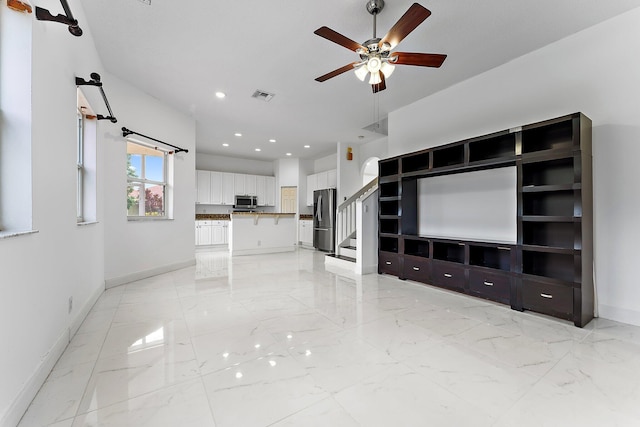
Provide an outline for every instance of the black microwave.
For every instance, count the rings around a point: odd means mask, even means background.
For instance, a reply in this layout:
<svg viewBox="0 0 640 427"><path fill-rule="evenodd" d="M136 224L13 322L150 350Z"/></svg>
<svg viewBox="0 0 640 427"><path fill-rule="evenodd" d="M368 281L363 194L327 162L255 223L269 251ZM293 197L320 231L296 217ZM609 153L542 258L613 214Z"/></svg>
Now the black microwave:
<svg viewBox="0 0 640 427"><path fill-rule="evenodd" d="M245 195L235 195L235 208L246 209L253 209L257 207L257 196Z"/></svg>

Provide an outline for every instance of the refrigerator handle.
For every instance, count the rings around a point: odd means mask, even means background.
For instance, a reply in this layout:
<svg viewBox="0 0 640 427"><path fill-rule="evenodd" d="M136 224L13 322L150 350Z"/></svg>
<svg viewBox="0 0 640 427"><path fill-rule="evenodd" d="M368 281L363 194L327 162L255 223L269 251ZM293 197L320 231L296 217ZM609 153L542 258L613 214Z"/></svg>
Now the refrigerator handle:
<svg viewBox="0 0 640 427"><path fill-rule="evenodd" d="M318 218L318 222L321 222L322 220L322 195L318 195L317 206L316 217Z"/></svg>

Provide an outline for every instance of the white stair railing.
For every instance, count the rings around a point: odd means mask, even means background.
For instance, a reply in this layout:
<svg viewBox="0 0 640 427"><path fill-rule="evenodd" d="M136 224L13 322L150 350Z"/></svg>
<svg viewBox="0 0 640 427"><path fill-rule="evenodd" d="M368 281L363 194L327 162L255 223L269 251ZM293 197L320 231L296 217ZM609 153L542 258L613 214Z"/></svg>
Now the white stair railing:
<svg viewBox="0 0 640 427"><path fill-rule="evenodd" d="M336 254L339 254L339 248L345 241L353 236L356 231L356 202L367 194L376 190L378 186L378 178L375 178L348 199L338 206L336 214L336 237L335 242L336 246L334 249Z"/></svg>

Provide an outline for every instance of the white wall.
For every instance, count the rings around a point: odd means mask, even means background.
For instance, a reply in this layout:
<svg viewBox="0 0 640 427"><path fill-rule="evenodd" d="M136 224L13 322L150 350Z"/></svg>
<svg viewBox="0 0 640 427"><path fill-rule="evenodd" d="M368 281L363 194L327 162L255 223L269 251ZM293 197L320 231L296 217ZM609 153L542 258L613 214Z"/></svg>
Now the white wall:
<svg viewBox="0 0 640 427"><path fill-rule="evenodd" d="M105 160L108 167L105 174L105 226L109 231L105 237L105 276L108 287L195 263L193 230L195 214L195 120L167 106L114 76L103 76L104 88L115 114L119 121L117 126L105 127L102 137L105 141ZM173 219L156 221L129 221L126 216L126 200L125 196L126 180L126 143L119 129L123 127L187 149L188 153L174 154L174 200Z"/></svg>
<svg viewBox="0 0 640 427"><path fill-rule="evenodd" d="M275 176L274 169L274 162L270 161L264 161L214 155L201 153L197 153L196 158L196 169L201 170L205 170L227 172L250 174L269 176Z"/></svg>
<svg viewBox="0 0 640 427"><path fill-rule="evenodd" d="M23 188L32 206L33 227L38 233L0 240L0 343L0 425L15 425L87 312L104 289L104 274L103 239L104 219L101 202L97 207L99 223L85 226L76 226L76 96L75 75L88 77L90 72L102 72L102 67L94 47L90 29L83 26L85 33L81 38L72 37L64 25L36 21L34 15L25 15L9 10L2 1L0 5L4 40L5 19L21 22L8 37L8 42L19 44L20 40L31 40L33 45L24 47L31 58L32 71L26 74L27 84L19 83L20 96L32 97L32 107L24 121L11 123L17 133L32 136L19 141L31 146L31 155L15 166L30 171L31 179L24 181L17 176L9 177L12 185ZM80 1L72 0L70 6L79 22L86 22ZM100 161L98 182L104 182L104 171L108 164ZM103 158L105 140L98 138L98 157ZM72 296L74 309L68 313L68 300ZM99 123L99 132L112 125ZM3 43L2 62L7 61ZM99 184L97 191L100 195L103 189Z"/></svg>
<svg viewBox="0 0 640 427"><path fill-rule="evenodd" d="M600 316L640 325L640 292L635 267L640 223L637 219L640 205L637 189L640 175L634 161L640 157L640 77L640 57L634 53L640 51L640 8L627 13L562 40L391 113L389 120L389 156L396 155L580 111L593 119L595 264Z"/></svg>
<svg viewBox="0 0 640 427"><path fill-rule="evenodd" d="M318 159L313 160L313 172L309 173L312 174L323 172L332 169L336 169L337 165L337 155L334 153Z"/></svg>

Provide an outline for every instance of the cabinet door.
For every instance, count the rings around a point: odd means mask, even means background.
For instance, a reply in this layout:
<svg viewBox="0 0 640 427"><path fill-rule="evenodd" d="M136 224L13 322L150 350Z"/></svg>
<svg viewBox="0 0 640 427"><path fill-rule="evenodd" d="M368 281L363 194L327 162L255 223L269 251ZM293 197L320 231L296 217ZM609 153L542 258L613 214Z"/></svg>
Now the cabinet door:
<svg viewBox="0 0 640 427"><path fill-rule="evenodd" d="M198 238L197 240L199 245L210 245L212 241L211 226L209 221L203 221L199 227L198 232Z"/></svg>
<svg viewBox="0 0 640 427"><path fill-rule="evenodd" d="M301 221L303 225L303 235L301 239L301 241L307 244L308 245L312 245L313 243L313 222L310 220L305 220Z"/></svg>
<svg viewBox="0 0 640 427"><path fill-rule="evenodd" d="M229 240L229 221L222 221L223 225L223 242L224 244L228 244Z"/></svg>
<svg viewBox="0 0 640 427"><path fill-rule="evenodd" d="M327 188L337 188L337 171L336 169L332 169L327 172Z"/></svg>
<svg viewBox="0 0 640 427"><path fill-rule="evenodd" d="M317 174L317 178L316 189L324 189L328 188L328 170Z"/></svg>
<svg viewBox="0 0 640 427"><path fill-rule="evenodd" d="M210 204L210 198L211 186L210 177L211 173L208 171L202 171L198 170L196 178L197 186L196 203L201 204Z"/></svg>
<svg viewBox="0 0 640 427"><path fill-rule="evenodd" d="M223 182L222 187L222 205L233 205L235 202L235 194L234 177L234 173L222 173L222 178Z"/></svg>
<svg viewBox="0 0 640 427"><path fill-rule="evenodd" d="M211 228L211 244L217 245L218 244L224 244L224 229L222 223L217 221L217 222L212 225Z"/></svg>
<svg viewBox="0 0 640 427"><path fill-rule="evenodd" d="M197 220L195 223L195 245L199 245L199 224Z"/></svg>
<svg viewBox="0 0 640 427"><path fill-rule="evenodd" d="M307 178L307 206L313 206L313 192L318 188L316 187L317 181L317 175L313 174L315 175L308 175Z"/></svg>
<svg viewBox="0 0 640 427"><path fill-rule="evenodd" d="M275 206L276 195L275 184L275 177L269 176L267 177L266 178L266 206Z"/></svg>
<svg viewBox="0 0 640 427"><path fill-rule="evenodd" d="M210 172L210 189L211 187L210 196L210 204L217 205L222 204L222 172Z"/></svg>
<svg viewBox="0 0 640 427"><path fill-rule="evenodd" d="M254 175L245 175L245 194L248 195L256 196L257 194L257 177Z"/></svg>
<svg viewBox="0 0 640 427"><path fill-rule="evenodd" d="M266 204L266 176L256 176L256 185L257 205L260 206L265 206Z"/></svg>
<svg viewBox="0 0 640 427"><path fill-rule="evenodd" d="M243 174L234 174L234 195L246 195L245 184L245 175Z"/></svg>

